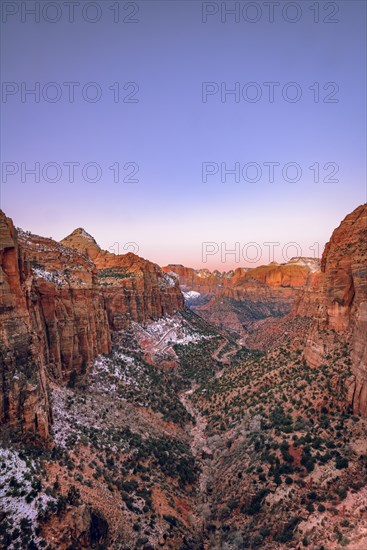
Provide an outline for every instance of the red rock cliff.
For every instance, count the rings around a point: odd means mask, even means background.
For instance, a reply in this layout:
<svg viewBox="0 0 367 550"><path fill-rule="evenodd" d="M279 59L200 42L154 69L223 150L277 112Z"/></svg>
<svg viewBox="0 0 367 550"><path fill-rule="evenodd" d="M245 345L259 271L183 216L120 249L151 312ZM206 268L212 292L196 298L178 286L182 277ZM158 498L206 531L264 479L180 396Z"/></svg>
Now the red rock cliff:
<svg viewBox="0 0 367 550"><path fill-rule="evenodd" d="M111 344L104 300L100 290L97 272L93 263L83 255L50 239L20 232L18 238L21 252L31 271L31 280L25 280L30 292L29 308L33 317L34 328L39 334L46 336L44 351L49 372L56 379L62 379L73 371L80 372L100 353L109 353Z"/></svg>
<svg viewBox="0 0 367 550"><path fill-rule="evenodd" d="M321 275L313 281L313 286L305 291L296 307L298 315L314 315L314 322L308 337L305 352L305 358L311 366L320 366L334 344L335 339L348 342L351 347L352 370L353 374L348 393L355 412L367 415L367 204L360 206L347 216L333 233L323 252L321 267Z"/></svg>
<svg viewBox="0 0 367 550"><path fill-rule="evenodd" d="M157 265L134 254L117 255L100 249L95 240L82 229L78 228L70 235L61 241L65 245L85 253L94 263L97 268L100 285L104 296L110 325L112 330L119 330L127 326L130 321L145 323L150 319L156 319L165 315L172 315L175 311L184 309L184 301L177 278L166 273Z"/></svg>
<svg viewBox="0 0 367 550"><path fill-rule="evenodd" d="M31 277L29 266L23 260L17 241L17 233L11 220L0 211L0 377L0 424L6 423L19 426L21 430L34 430L44 437L48 435L50 418L44 357L40 352L38 339L36 334L33 330L32 316L28 305L27 293L24 288L24 282L27 277Z"/></svg>
<svg viewBox="0 0 367 550"><path fill-rule="evenodd" d="M12 221L0 212L0 290L0 360L1 382L0 402L1 408L1 423L18 424L22 430L34 430L42 436L47 436L51 414L47 396L47 379L51 377L59 381L67 380L72 371L80 372L100 353L109 353L111 344L110 335L103 297L100 293L96 270L92 262L79 253L48 239L15 230Z"/></svg>
<svg viewBox="0 0 367 550"><path fill-rule="evenodd" d="M217 271L211 272L205 269L197 270L179 265L170 265L163 268L167 273L174 272L179 277L181 288L185 291L194 291L200 293L200 297L195 297L191 304L197 313L209 321L222 328L226 328L241 335L254 321L272 316L284 316L290 311L298 290L308 284L311 274L319 269L319 260L311 258L295 258L284 264L271 264L254 268L238 268L234 271L221 273Z"/></svg>

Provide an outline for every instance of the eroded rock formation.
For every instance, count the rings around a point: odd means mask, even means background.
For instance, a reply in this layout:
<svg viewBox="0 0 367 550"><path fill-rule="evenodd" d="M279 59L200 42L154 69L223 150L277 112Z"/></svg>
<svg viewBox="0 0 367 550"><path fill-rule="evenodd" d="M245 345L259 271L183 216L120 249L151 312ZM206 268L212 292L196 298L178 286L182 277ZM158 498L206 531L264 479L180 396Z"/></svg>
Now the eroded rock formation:
<svg viewBox="0 0 367 550"><path fill-rule="evenodd" d="M319 269L319 260L311 258L295 258L284 264L272 263L268 265L251 268L238 268L234 271L221 273L217 271L211 272L205 269L201 270L196 270L177 265L170 265L162 268L169 273L174 272L179 278L182 291L189 297L188 303L204 318L222 328L226 328L234 333L241 334L250 327L252 323L260 319L271 317L280 317L289 313L298 291L309 283L312 274ZM192 301L192 292L197 293Z"/></svg>
<svg viewBox="0 0 367 550"><path fill-rule="evenodd" d="M157 265L131 254L117 256L101 250L93 239L82 229L77 230L62 243L15 229L12 221L0 212L0 371L1 375L0 396L0 422L12 425L17 424L21 430L33 431L45 438L48 434L52 414L48 400L47 382L49 378L61 384L83 373L98 354L111 351L111 331L126 327L131 320L143 322L169 314L184 307L184 301L176 279L165 274Z"/></svg>
<svg viewBox="0 0 367 550"><path fill-rule="evenodd" d="M361 205L345 218L333 233L325 248L321 263L321 275L312 281L312 286L306 289L296 307L297 313L316 317L308 337L305 352L305 358L310 365L316 367L321 365L337 340L347 343L351 346L352 373L348 394L355 412L367 415L367 246L367 205Z"/></svg>
<svg viewBox="0 0 367 550"><path fill-rule="evenodd" d="M184 309L184 301L177 278L166 273L157 265L132 253L117 255L101 249L92 237L86 233L83 229L79 228L61 242L65 245L86 253L96 266L102 292L105 300L110 326L114 330L120 330L126 327L130 321L145 323L150 319L156 319L166 315L172 315L175 311Z"/></svg>
<svg viewBox="0 0 367 550"><path fill-rule="evenodd" d="M0 422L18 426L23 430L34 430L44 437L48 435L51 413L48 401L45 365L45 355L42 351L44 341L39 341L37 331L34 330L34 320L30 306L32 302L31 293L31 272L28 263L24 261L23 254L19 248L16 231L11 220L0 211L0 372L1 376L0 395Z"/></svg>

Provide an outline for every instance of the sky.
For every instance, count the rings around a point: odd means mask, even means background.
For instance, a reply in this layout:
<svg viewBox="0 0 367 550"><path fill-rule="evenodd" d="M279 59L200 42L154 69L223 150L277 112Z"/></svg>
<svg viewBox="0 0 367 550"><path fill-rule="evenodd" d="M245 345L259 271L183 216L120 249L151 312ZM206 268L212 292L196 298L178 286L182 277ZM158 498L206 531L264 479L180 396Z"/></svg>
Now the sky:
<svg viewBox="0 0 367 550"><path fill-rule="evenodd" d="M103 248L122 253L130 250L161 265L174 263L220 270L286 260L295 255L317 256L343 218L366 199L366 30L366 2L360 1L318 2L304 0L296 2L204 2L197 0L38 2L2 1L2 60L1 208L21 228L59 240L81 225Z"/></svg>

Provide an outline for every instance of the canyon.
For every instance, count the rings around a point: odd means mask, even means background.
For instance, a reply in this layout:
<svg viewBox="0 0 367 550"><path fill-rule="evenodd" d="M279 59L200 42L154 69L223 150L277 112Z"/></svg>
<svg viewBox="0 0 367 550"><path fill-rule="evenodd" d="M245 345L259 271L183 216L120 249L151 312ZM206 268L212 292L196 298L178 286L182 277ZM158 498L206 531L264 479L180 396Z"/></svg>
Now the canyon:
<svg viewBox="0 0 367 550"><path fill-rule="evenodd" d="M111 331L124 328L132 321L142 322L173 313L184 308L184 302L176 280L169 277L156 265L133 254L118 256L100 250L94 239L81 229L75 231L61 243L15 229L12 221L1 212L0 217L1 245L1 330L0 335L2 372L1 411L1 422L19 425L20 430L34 430L47 437L52 413L47 397L47 377L62 383L86 370L92 361L101 353L109 353L111 349Z"/></svg>
<svg viewBox="0 0 367 550"><path fill-rule="evenodd" d="M193 310L210 322L221 328L226 328L237 335L243 335L248 331L254 321L271 317L282 317L290 312L298 290L306 286L309 282L312 274L320 269L320 261L316 258L294 258L283 264L274 263L253 268L237 268L236 270L222 273L218 271L211 272L205 269L196 270L182 266L170 265L162 268L168 273L173 273L177 275L187 303Z"/></svg>
<svg viewBox="0 0 367 550"><path fill-rule="evenodd" d="M101 249L93 237L80 227L59 242L15 228L12 220L0 211L0 499L0 544L13 550L24 548L176 548L180 550L262 548L273 550L308 547L314 550L344 547L362 550L367 543L367 350L367 205L360 205L334 231L320 259L294 258L287 262L225 272L192 269L181 265L159 266L133 254L116 255Z"/></svg>

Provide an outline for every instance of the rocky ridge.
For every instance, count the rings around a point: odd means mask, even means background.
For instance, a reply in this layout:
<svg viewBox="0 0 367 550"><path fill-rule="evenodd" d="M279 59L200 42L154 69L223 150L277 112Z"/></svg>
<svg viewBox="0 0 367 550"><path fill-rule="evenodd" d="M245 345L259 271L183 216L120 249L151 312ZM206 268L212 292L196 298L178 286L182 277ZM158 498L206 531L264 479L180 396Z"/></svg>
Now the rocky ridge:
<svg viewBox="0 0 367 550"><path fill-rule="evenodd" d="M334 232L322 258L322 270L309 269L306 283L295 290L290 313L281 316L256 315L264 305L263 294L254 306L225 295L216 296L217 308L236 305L234 325L247 308L250 320L243 337L234 339L189 310L151 320L160 312L170 293L180 292L175 275L131 254L128 259L103 252L92 237L80 228L72 234L73 247L15 230L10 219L1 216L1 323L2 423L45 435L50 429L50 447L30 438L3 439L0 449L0 545L15 550L33 544L66 550L72 545L82 548L175 548L182 550L261 548L276 550L291 548L365 548L367 540L366 448L367 428L364 409L365 374L366 204L350 214ZM286 279L272 274L273 265L259 272L257 284L286 290ZM113 337L112 352L89 361L98 348L112 347L105 339L103 325ZM150 321L139 323L127 296L148 311L141 317ZM128 304L119 318L117 304L107 304L113 293ZM129 279L148 278L142 286L125 286ZM298 258L292 268L306 267ZM159 301L154 297L159 287L162 291ZM86 313L81 302L88 301Z"/></svg>
<svg viewBox="0 0 367 550"><path fill-rule="evenodd" d="M338 342L346 343L351 346L352 377L349 383L349 398L355 412L367 416L367 254L366 250L367 234L367 204L360 206L347 216L335 230L325 248L321 263L321 276L314 279L310 289L303 294L295 308L296 313L312 315L315 319L307 339L304 355L308 363L313 367L320 367Z"/></svg>
<svg viewBox="0 0 367 550"><path fill-rule="evenodd" d="M65 245L86 254L93 262L97 269L101 290L105 300L111 330L120 330L124 328L132 321L144 323L151 319L156 319L166 315L171 315L184 308L184 301L176 277L168 275L159 266L132 253L128 253L124 255L117 255L101 249L93 238L80 228L60 242Z"/></svg>
<svg viewBox="0 0 367 550"><path fill-rule="evenodd" d="M35 432L42 437L48 436L52 414L48 399L48 379L63 383L85 372L94 358L101 353L106 354L111 351L111 331L126 328L131 321L143 323L183 309L184 301L176 280L166 274L155 264L132 254L118 256L101 250L93 238L82 229L78 229L61 243L15 229L12 221L0 212L0 290L0 310L1 326L0 333L1 385L0 400L1 410L0 415L1 423L18 426L21 431Z"/></svg>
<svg viewBox="0 0 367 550"><path fill-rule="evenodd" d="M182 266L170 265L163 268L167 273L175 273L178 277L188 305L209 322L213 323L222 329L226 329L235 334L242 335L258 320L273 317L281 317L289 313L299 290L307 285L314 273L319 270L320 264L319 259L307 258L292 258L288 263L282 264L273 263L255 268L238 268L234 271L224 272L204 270L196 270Z"/></svg>

